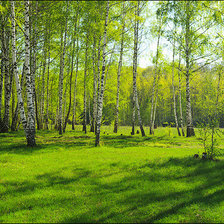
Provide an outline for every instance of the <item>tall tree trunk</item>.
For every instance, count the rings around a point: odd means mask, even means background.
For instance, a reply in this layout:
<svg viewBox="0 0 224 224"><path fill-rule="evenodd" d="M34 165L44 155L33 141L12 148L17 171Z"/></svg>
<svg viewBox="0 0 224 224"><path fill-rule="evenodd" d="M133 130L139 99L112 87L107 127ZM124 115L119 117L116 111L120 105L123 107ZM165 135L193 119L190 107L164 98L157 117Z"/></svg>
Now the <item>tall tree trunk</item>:
<svg viewBox="0 0 224 224"><path fill-rule="evenodd" d="M66 17L65 27L64 44L63 51L61 57L60 69L59 80L59 115L58 122L59 134L62 135L62 101L63 89L63 85L64 65L64 61L66 46L67 30L67 16ZM68 11L68 3L67 1L67 5L66 16ZM61 44L63 41L63 35L62 33Z"/></svg>
<svg viewBox="0 0 224 224"><path fill-rule="evenodd" d="M97 118L98 110L98 104L100 93L100 67L101 51L101 36L99 37L98 48L98 54L97 69L98 69L97 80L98 85L97 86L97 101L96 112L96 116ZM95 127L95 135L97 131L97 122L96 120Z"/></svg>
<svg viewBox="0 0 224 224"><path fill-rule="evenodd" d="M76 129L75 128L76 114L76 99L77 83L78 70L79 60L79 43L78 38L77 36L77 41L76 56L76 74L75 78L74 91L73 106L73 110L72 125L72 130Z"/></svg>
<svg viewBox="0 0 224 224"><path fill-rule="evenodd" d="M17 103L14 115L12 118L11 130L14 131L18 130L17 129L17 125L19 118L19 110L20 110L18 102ZM23 64L22 75L20 83L20 88L21 86L21 89L24 84L24 77L25 63Z"/></svg>
<svg viewBox="0 0 224 224"><path fill-rule="evenodd" d="M64 108L63 112L63 116L61 117L63 117L62 122L63 125L65 122L65 118L67 103L67 86L68 82L67 80L65 88L64 95L63 110Z"/></svg>
<svg viewBox="0 0 224 224"><path fill-rule="evenodd" d="M88 107L89 111L89 125L91 125L91 104L90 100L91 102L90 94L88 98L89 98L89 109Z"/></svg>
<svg viewBox="0 0 224 224"><path fill-rule="evenodd" d="M190 29L190 19L189 4L191 3L187 2L186 3L186 14L187 16L186 21L185 40L186 48L185 46L186 64L186 112L187 130L187 137L190 137L195 135L195 134L192 121L191 102L190 93L190 54L189 41Z"/></svg>
<svg viewBox="0 0 224 224"><path fill-rule="evenodd" d="M10 107L11 89L10 77L9 58L9 32L6 28L2 27L2 56L4 59L4 109L5 107L4 116L2 121L2 125L0 128L0 132L8 132L9 130L9 115Z"/></svg>
<svg viewBox="0 0 224 224"><path fill-rule="evenodd" d="M56 113L55 120L55 124L54 129L57 130L58 130L58 115L59 111L58 107L60 106L57 105Z"/></svg>
<svg viewBox="0 0 224 224"><path fill-rule="evenodd" d="M137 69L138 61L137 63L138 57L138 41L139 35L138 37L139 26L139 22L137 18L136 17L139 17L140 11L139 6L140 2L139 1L136 10L136 14L135 20L136 26L135 24L134 39L134 47L133 64L133 93L135 100L135 102L137 110L139 124L142 135L143 136L145 136L144 128L143 127L140 113L140 109L138 101L137 86L137 80L136 82L137 76Z"/></svg>
<svg viewBox="0 0 224 224"><path fill-rule="evenodd" d="M152 93L151 106L150 123L150 134L154 134L154 123L153 125L154 112L156 111L154 107L155 90L156 83L157 77L158 64L159 54L160 39L161 35L162 21L162 15L161 15L159 23L159 27L157 41L157 47L156 56L155 67L155 71L153 81L153 86Z"/></svg>
<svg viewBox="0 0 224 224"><path fill-rule="evenodd" d="M47 46L46 48L47 42L47 32L46 30L45 34L43 50L43 54L44 58L43 65L42 80L41 95L41 127L43 130L44 126L44 122L45 106L45 78L46 65L47 55ZM44 28L47 30L47 27Z"/></svg>
<svg viewBox="0 0 224 224"><path fill-rule="evenodd" d="M35 138L35 124L34 105L32 92L32 86L30 68L30 37L29 18L29 0L26 0L25 5L25 73L26 81L27 101L28 114L27 125L27 136L28 146L30 146L32 147L36 145Z"/></svg>
<svg viewBox="0 0 224 224"><path fill-rule="evenodd" d="M217 119L218 119L219 116L218 111L219 107L218 109L219 103L220 88L221 77L222 67L221 67L218 74L218 78L217 91L216 100L215 107L214 118ZM214 124L217 122L213 121L215 122ZM213 130L214 132L214 127ZM219 127L219 124L218 125Z"/></svg>
<svg viewBox="0 0 224 224"><path fill-rule="evenodd" d="M36 1L35 9L35 13L36 12L34 17L35 17L34 21L35 21L33 32L33 41L32 52L33 52L31 72L32 73L31 76L33 96L33 98L35 105L35 113L37 126L37 130L40 130L40 123L38 113L38 106L36 90L35 80L36 72L36 62L37 40L38 37L37 36L36 26L38 13L38 1Z"/></svg>
<svg viewBox="0 0 224 224"><path fill-rule="evenodd" d="M24 130L26 135L27 141L28 144L29 142L28 143L27 127L27 121L26 119L24 107L22 95L22 91L20 85L18 73L17 67L16 56L16 41L15 24L15 14L14 5L14 1L11 1L11 5L12 23L12 56L13 74L14 72L16 86L17 92L18 105L20 112L20 117L23 127Z"/></svg>
<svg viewBox="0 0 224 224"><path fill-rule="evenodd" d="M87 59L88 61L87 55L88 57L88 35L87 33L86 42L85 57L85 61L84 76L84 96L83 100L84 104L83 117L83 130L85 133L86 134L87 132L86 127L87 121L86 117L87 119L86 112L86 81L87 73L88 67L87 69L88 63Z"/></svg>
<svg viewBox="0 0 224 224"><path fill-rule="evenodd" d="M91 125L90 132L94 132L95 123L96 119L97 105L96 106L97 101L97 97L96 99L97 93L97 79L95 67L95 62L96 54L95 56L96 48L95 50L96 45L95 40L95 35L94 33L93 48L92 56L93 66L94 81L93 84L93 108L92 121Z"/></svg>
<svg viewBox="0 0 224 224"><path fill-rule="evenodd" d="M49 127L49 84L50 68L50 29L49 27L48 40L48 46L49 44L48 49L48 67L47 82L47 89L46 104L46 116L45 125L47 130L49 129L48 125Z"/></svg>
<svg viewBox="0 0 224 224"><path fill-rule="evenodd" d="M106 88L106 84L109 72L111 64L112 66L113 60L112 62L113 56L113 55L116 44L114 44L113 49L112 49L109 61L107 65L106 73L105 78L104 85Z"/></svg>
<svg viewBox="0 0 224 224"><path fill-rule="evenodd" d="M159 77L159 74L156 82L156 90L155 99L153 111L153 122L152 120L153 133L154 135L154 127L156 115L157 106L158 92L158 84L160 75Z"/></svg>
<svg viewBox="0 0 224 224"><path fill-rule="evenodd" d="M125 7L124 9L125 4L123 1L123 16L122 21L123 19L122 33L121 42L120 51L120 55L118 67L117 78L117 91L116 102L115 115L114 132L115 133L117 133L118 128L119 112L119 103L120 87L120 79L122 64L123 55L124 41L125 22Z"/></svg>
<svg viewBox="0 0 224 224"><path fill-rule="evenodd" d="M3 88L3 82L4 66L5 62L4 61L4 57L2 52L1 63L1 67L0 82L0 128L2 125L2 102L3 96L2 98L3 90L2 92ZM1 24L1 29L3 32L3 24ZM3 53L3 44L1 46L1 50ZM2 41L3 36L1 34L1 39L2 43L3 43L3 39Z"/></svg>
<svg viewBox="0 0 224 224"><path fill-rule="evenodd" d="M185 136L184 129L183 120L182 105L181 89L181 82L180 71L181 57L181 53L179 53L179 60L178 71L179 87L179 99L180 115L180 123L182 131L182 136Z"/></svg>
<svg viewBox="0 0 224 224"><path fill-rule="evenodd" d="M172 71L172 81L173 97L174 113L175 122L177 130L179 136L181 136L180 129L179 131L179 126L177 117L176 104L175 90L174 79L174 69L175 63L174 65L175 53L175 42L174 40L173 52L173 56Z"/></svg>
<svg viewBox="0 0 224 224"><path fill-rule="evenodd" d="M72 81L73 75L74 59L75 48L76 42L77 26L78 16L78 12L77 12L75 20L75 28L73 40L72 55L71 69L70 80L69 98L69 106L68 111L66 116L64 125L63 130L64 133L67 125L67 124L71 109L72 99Z"/></svg>
<svg viewBox="0 0 224 224"><path fill-rule="evenodd" d="M106 10L105 23L104 29L104 33L103 38L104 36L103 45L103 63L102 68L101 83L100 92L98 101L97 106L98 104L98 109L96 123L96 137L95 146L99 146L100 140L100 131L102 115L103 102L104 88L105 69L106 63L106 53L107 35L108 18L109 16L109 0L107 2Z"/></svg>

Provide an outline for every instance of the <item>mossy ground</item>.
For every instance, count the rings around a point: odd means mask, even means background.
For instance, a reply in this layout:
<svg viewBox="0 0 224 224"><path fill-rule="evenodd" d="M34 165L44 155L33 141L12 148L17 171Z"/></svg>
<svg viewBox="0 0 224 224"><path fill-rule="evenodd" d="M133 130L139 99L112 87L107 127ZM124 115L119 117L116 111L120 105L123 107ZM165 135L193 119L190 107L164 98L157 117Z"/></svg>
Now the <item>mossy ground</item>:
<svg viewBox="0 0 224 224"><path fill-rule="evenodd" d="M130 136L131 127L121 127L118 134L113 134L112 127L102 127L101 147L94 148L94 133L84 134L81 130L81 126L77 126L75 131L69 130L61 137L56 131L37 131L37 147L27 149L23 131L9 133L0 135L0 222L20 223L35 222L45 223L66 222L119 222L192 222L224 222L224 161L221 155L218 161L205 161L193 158L194 153L203 153L202 145L197 136L189 138L183 137L178 137L174 128L156 128L154 136L149 136L149 131L146 127L146 138L140 135ZM221 150L224 146L224 140L223 136L218 140Z"/></svg>

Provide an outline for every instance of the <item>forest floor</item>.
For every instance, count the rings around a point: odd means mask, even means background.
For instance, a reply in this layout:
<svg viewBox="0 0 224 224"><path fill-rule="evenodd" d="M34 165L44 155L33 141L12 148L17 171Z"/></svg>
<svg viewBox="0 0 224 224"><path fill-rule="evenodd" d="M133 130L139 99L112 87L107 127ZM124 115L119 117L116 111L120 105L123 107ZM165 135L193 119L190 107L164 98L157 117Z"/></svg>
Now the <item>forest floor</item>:
<svg viewBox="0 0 224 224"><path fill-rule="evenodd" d="M156 128L154 136L148 136L149 131L146 127L147 136L142 138L140 134L134 136L130 135L131 127L121 127L118 134L112 134L112 127L102 127L102 147L94 148L94 133L83 134L79 125L76 131L69 130L61 137L56 131L37 131L37 148L27 148L23 131L0 134L0 222L19 223L37 222L44 223L98 222L102 223L109 222L117 223L126 222L132 222L136 223L143 222L195 222L199 223L224 222L224 157L219 156L218 161L205 161L193 158L194 154L203 152L202 144L199 140L198 136L189 138L178 137L174 128ZM224 136L218 140L220 148L224 148Z"/></svg>

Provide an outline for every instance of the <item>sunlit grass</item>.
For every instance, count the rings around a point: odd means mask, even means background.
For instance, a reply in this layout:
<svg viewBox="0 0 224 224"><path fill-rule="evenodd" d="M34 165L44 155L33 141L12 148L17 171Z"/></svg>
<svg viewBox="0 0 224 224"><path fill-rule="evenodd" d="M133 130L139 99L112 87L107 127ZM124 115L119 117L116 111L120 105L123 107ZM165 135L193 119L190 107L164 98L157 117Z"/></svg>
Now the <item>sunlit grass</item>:
<svg viewBox="0 0 224 224"><path fill-rule="evenodd" d="M155 136L149 136L149 131L146 127L147 136L142 138L140 134L134 136L130 135L131 127L120 127L118 134L113 134L112 127L102 127L101 142L101 147L94 148L94 133L84 134L81 130L81 126L77 126L75 132L70 129L61 137L54 131L37 131L37 148L26 148L26 142L22 131L0 135L0 164L1 168L0 177L0 222L14 222L18 223L37 222L116 222L212 222L224 222L224 177L223 173L224 165L223 157L219 157L219 161L205 161L193 159L194 154L203 152L202 145L197 136L190 138L178 137L175 129L160 128L155 130ZM223 137L218 140L221 149L224 141Z"/></svg>

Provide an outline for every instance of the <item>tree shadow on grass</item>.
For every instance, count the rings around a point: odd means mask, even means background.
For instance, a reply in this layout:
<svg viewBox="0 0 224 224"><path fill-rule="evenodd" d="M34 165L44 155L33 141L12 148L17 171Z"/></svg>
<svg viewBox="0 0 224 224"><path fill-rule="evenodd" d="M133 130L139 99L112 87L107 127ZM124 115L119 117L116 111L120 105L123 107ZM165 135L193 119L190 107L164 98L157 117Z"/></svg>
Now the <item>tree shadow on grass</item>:
<svg viewBox="0 0 224 224"><path fill-rule="evenodd" d="M27 145L23 142L18 143L14 142L9 143L0 145L0 154L8 153L19 154L28 154L36 152L41 151L41 153L50 152L45 150L56 150L59 148L61 148L79 150L83 148L89 148L94 147L94 142L90 142L88 136L77 136L73 138L66 138L53 139L53 136L52 138L44 139L40 142L37 141L37 146L33 147L27 147Z"/></svg>
<svg viewBox="0 0 224 224"><path fill-rule="evenodd" d="M193 161L187 158L182 159L171 159L159 165L155 164L151 167L156 170L160 167L168 168L176 166L186 169L191 165L194 169L186 174L182 175L168 172L164 174L156 175L151 172L134 172L134 175L128 177L124 177L121 181L105 184L100 183L100 181L96 180L101 191L97 193L99 198L105 198L108 193L116 195L117 194L123 194L127 195L124 199L118 200L117 199L116 206L124 206L127 208L122 211L122 215L127 222L154 222L173 215L184 215L182 209L188 208L188 209L196 204L202 205L208 208L211 206L218 206L224 199L224 184L223 186L224 177L220 170L224 170L224 161L215 162ZM203 180L200 185L196 184L193 188L182 190L175 190L175 187L171 192L157 193L155 189L146 189L144 192L141 188L141 183L157 184L160 183L166 185L167 182L178 181L182 184L196 183L198 179ZM110 209L106 216L99 218L98 222L120 222L119 218L121 214ZM191 218L191 221L198 222L210 222L214 221L213 217L205 218L202 216L196 216ZM157 210L151 213L147 209L155 203L158 207ZM73 218L71 217L64 220L64 222L73 222L80 221L78 217ZM148 213L148 217L142 216L141 209ZM90 222L94 219L83 219L84 214L82 214L81 219ZM221 217L222 221L224 218L223 213ZM131 216L130 214L135 214L135 216ZM98 214L99 217L103 214ZM218 188L215 191L214 188Z"/></svg>
<svg viewBox="0 0 224 224"><path fill-rule="evenodd" d="M71 210L71 215L58 221L63 222L124 222L153 222L176 215L184 217L184 211L187 207L187 212L196 204L206 208L218 206L224 199L224 176L222 172L224 168L224 161L207 161L195 160L191 158L172 158L166 161L158 163L154 162L140 165L136 165L132 168L124 167L119 163L108 164L105 168L97 173L83 168L65 167L54 172L41 174L37 175L34 181L14 182L3 182L6 189L0 196L4 200L10 197L17 197L21 194L33 195L37 189L47 190L53 188L68 190L70 192L80 185L84 186L84 195L79 196L79 200L76 196L62 198L55 195L50 200L49 198L38 200L32 197L16 206L9 205L8 209L2 210L1 215L26 209L38 207L47 207L53 204L57 207L66 206L78 209L85 201L87 196L91 202L86 205L88 209L75 215ZM212 217L209 219L202 216L198 217L196 216L191 218L190 222L212 222L216 219ZM63 171L72 170L73 175L68 177L63 176ZM188 186L191 182L191 187L177 188L172 183ZM158 190L158 185L165 189L169 186L174 186L167 190L162 191ZM118 179L111 181L112 175L117 175ZM181 168L185 172L177 172L177 168ZM224 219L223 214L220 214L219 220ZM167 168L167 172L159 171ZM96 206L101 201L102 205ZM112 172L107 172L109 168ZM192 214L195 212L192 208ZM124 174L128 172L128 176Z"/></svg>
<svg viewBox="0 0 224 224"><path fill-rule="evenodd" d="M112 135L106 136L108 135L103 135L102 138L103 143L111 147L118 148L137 147L147 146L146 143L146 142L157 143L157 142L162 143L168 145L166 146L170 145L174 146L174 145L178 146L182 145L181 144L167 137L166 135L162 136L158 136L142 137L138 135L132 136L126 135L118 136Z"/></svg>

